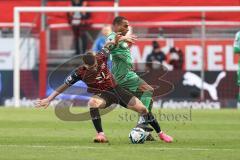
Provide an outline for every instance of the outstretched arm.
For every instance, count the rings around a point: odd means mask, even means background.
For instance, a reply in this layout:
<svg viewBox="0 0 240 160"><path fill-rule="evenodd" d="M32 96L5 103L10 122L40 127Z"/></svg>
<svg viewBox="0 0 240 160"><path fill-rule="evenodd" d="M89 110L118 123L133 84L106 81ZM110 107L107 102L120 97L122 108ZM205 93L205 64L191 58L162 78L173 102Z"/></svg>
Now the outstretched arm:
<svg viewBox="0 0 240 160"><path fill-rule="evenodd" d="M65 80L65 83L60 86L54 91L46 98L45 99L37 100L35 103L35 107L42 107L47 108L52 100L57 96L63 92L72 85L81 79L81 77L75 72L77 71L73 71Z"/></svg>
<svg viewBox="0 0 240 160"><path fill-rule="evenodd" d="M35 103L35 107L42 107L47 108L52 100L57 96L63 92L68 88L70 87L68 85L64 83L65 84L63 84L54 91L53 91L51 95L50 95L46 98L39 100L38 99Z"/></svg>

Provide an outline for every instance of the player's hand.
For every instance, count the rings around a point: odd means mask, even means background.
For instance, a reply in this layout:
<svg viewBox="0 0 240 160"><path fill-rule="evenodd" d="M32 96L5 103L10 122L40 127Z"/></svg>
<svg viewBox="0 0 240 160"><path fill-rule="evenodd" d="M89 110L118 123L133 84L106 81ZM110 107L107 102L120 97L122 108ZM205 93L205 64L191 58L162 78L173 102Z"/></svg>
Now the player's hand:
<svg viewBox="0 0 240 160"><path fill-rule="evenodd" d="M104 45L103 49L104 48L107 48L109 51L113 49L115 47L116 43L112 41L108 42Z"/></svg>
<svg viewBox="0 0 240 160"><path fill-rule="evenodd" d="M50 100L47 98L39 100L38 100L34 103L36 108L38 108L42 107L46 109L49 105L50 104Z"/></svg>
<svg viewBox="0 0 240 160"><path fill-rule="evenodd" d="M126 35L124 36L120 36L118 41L124 41L131 44L134 44L137 39L137 36L133 35Z"/></svg>

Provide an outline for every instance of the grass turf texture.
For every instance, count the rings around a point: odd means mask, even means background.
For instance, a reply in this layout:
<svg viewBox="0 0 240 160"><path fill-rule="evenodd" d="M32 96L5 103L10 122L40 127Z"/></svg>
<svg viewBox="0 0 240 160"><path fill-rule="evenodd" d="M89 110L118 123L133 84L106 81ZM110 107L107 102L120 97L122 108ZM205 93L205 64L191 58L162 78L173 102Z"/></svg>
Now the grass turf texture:
<svg viewBox="0 0 240 160"><path fill-rule="evenodd" d="M95 135L95 131L92 125L91 121L77 122L67 122L59 120L55 115L53 109L27 109L21 108L17 109L11 108L4 108L0 107L0 160L15 160L19 159L26 160L41 160L45 159L58 160L82 159L87 160L95 160L102 159L106 160L139 159L148 159L152 160L156 159L169 160L200 160L204 159L219 160L233 160L240 159L240 110L192 110L190 118L190 110L162 110L161 113L169 117L158 117L160 121L162 129L174 137L174 143L167 144L159 140L152 142L147 142L144 144L131 145L128 138L128 134L135 124L137 120L135 113L124 109L117 109L102 117L103 125L106 134L110 142L109 144L95 144L91 141ZM84 111L84 109L74 111L77 113ZM177 114L183 117L181 118L176 118ZM159 116L158 110L154 112ZM171 118L173 114L175 118ZM157 139L155 132L154 135Z"/></svg>

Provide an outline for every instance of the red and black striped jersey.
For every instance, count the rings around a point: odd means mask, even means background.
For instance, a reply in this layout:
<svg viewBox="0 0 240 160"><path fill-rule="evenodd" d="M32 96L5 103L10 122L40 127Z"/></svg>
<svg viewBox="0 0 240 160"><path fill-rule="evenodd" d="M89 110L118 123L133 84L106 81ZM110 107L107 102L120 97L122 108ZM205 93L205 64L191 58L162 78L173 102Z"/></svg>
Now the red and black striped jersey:
<svg viewBox="0 0 240 160"><path fill-rule="evenodd" d="M98 53L96 56L97 62L97 66L93 69L87 69L86 67L82 66L81 66L76 69L66 78L65 83L70 86L77 82L77 81L81 80L86 83L88 88L88 92L93 93L99 93L102 91L104 91L115 87L116 85L115 81L113 77L113 76L108 68L107 63L107 57L106 55L102 53Z"/></svg>

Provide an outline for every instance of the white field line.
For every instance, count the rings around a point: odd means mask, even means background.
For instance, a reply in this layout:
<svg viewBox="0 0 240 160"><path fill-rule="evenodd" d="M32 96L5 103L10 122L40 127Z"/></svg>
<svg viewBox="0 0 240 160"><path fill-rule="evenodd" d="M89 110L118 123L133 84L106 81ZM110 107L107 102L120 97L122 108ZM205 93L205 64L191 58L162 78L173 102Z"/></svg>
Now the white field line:
<svg viewBox="0 0 240 160"><path fill-rule="evenodd" d="M0 144L0 148L3 147L21 147L38 148L55 148L64 149L62 148L71 149L103 149L111 149L111 147L101 147L83 146L62 146L44 145L25 145L9 144L10 145L4 144ZM213 150L220 151L235 151L240 150L240 149L222 148L193 148L175 147L146 147L144 148L140 148L138 149L151 150L183 150L200 151L215 151Z"/></svg>

